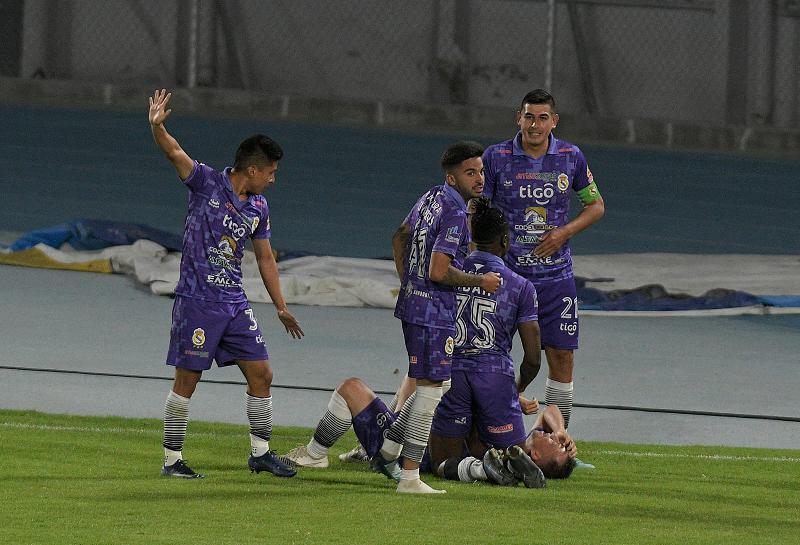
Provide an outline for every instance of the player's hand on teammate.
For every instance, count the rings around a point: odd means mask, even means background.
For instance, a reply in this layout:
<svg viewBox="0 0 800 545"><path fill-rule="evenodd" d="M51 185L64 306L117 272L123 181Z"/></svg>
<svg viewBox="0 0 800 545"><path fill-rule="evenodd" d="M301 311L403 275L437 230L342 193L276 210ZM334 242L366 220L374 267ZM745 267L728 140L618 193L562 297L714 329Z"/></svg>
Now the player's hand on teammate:
<svg viewBox="0 0 800 545"><path fill-rule="evenodd" d="M540 242L534 251L534 255L539 258L545 258L551 256L567 242L569 238L567 231L562 228L558 228L544 234L541 238Z"/></svg>
<svg viewBox="0 0 800 545"><path fill-rule="evenodd" d="M286 309L277 311L277 313L279 318L283 324L286 330L293 338L298 339L303 338L304 333L295 317Z"/></svg>
<svg viewBox="0 0 800 545"><path fill-rule="evenodd" d="M149 98L149 121L151 125L159 125L163 123L170 114L172 110L166 108L171 98L171 93L168 93L165 88L160 90L155 90L153 96Z"/></svg>
<svg viewBox="0 0 800 545"><path fill-rule="evenodd" d="M520 394L519 397L519 401L523 414L527 415L536 414L539 408L539 403L536 398L530 399L526 398Z"/></svg>
<svg viewBox="0 0 800 545"><path fill-rule="evenodd" d="M480 287L488 293L494 293L499 287L501 283L501 278L499 274L495 272L490 272L488 273L484 273L482 276Z"/></svg>

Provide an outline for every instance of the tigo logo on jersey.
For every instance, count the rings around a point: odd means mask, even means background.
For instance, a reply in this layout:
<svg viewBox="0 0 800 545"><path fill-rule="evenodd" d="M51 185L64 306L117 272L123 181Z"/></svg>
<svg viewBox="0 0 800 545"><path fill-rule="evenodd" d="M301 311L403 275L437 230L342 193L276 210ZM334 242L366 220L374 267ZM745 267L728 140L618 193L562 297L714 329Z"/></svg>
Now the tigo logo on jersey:
<svg viewBox="0 0 800 545"><path fill-rule="evenodd" d="M201 328L196 328L193 332L192 340L193 344L196 348L200 348L204 345L205 341L205 331Z"/></svg>

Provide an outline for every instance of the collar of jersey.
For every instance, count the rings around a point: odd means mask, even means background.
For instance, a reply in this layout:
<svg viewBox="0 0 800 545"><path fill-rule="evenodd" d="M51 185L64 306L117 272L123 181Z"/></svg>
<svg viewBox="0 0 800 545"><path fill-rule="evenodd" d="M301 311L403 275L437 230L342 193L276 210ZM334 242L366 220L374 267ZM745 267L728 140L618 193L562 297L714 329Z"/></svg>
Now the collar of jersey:
<svg viewBox="0 0 800 545"><path fill-rule="evenodd" d="M519 131L512 141L512 150L514 155L528 156L522 147L521 136L521 131ZM557 138L551 133L549 136L549 145L545 155L558 155L558 149Z"/></svg>
<svg viewBox="0 0 800 545"><path fill-rule="evenodd" d="M460 193L451 186L448 183L443 184L445 194L463 211L466 212L467 208L464 200Z"/></svg>
<svg viewBox="0 0 800 545"><path fill-rule="evenodd" d="M476 258L488 264L494 264L499 266L503 266L503 260L498 256L492 253L479 250L474 250L471 255L471 257Z"/></svg>
<svg viewBox="0 0 800 545"><path fill-rule="evenodd" d="M237 209L241 209L244 205L250 202L252 195L248 195L247 199L245 201L241 201L238 196L234 191L229 177L232 167L229 166L224 168L223 172L222 172L225 183L225 189L232 195L231 201Z"/></svg>

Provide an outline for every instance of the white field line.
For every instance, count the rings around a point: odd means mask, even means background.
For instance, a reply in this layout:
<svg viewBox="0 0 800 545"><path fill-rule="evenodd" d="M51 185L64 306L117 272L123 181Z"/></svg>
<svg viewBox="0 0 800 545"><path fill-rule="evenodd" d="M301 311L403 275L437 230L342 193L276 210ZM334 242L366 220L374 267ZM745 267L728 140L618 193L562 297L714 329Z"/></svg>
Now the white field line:
<svg viewBox="0 0 800 545"><path fill-rule="evenodd" d="M160 427L151 429L133 428L107 427L87 427L35 424L12 422L0 422L0 428L30 429L34 430L91 433L135 434L152 435L160 435L164 432ZM200 432L191 430L187 432L193 436L208 437L230 436L235 437L247 435L247 431L241 432ZM284 435L281 437L288 437Z"/></svg>
<svg viewBox="0 0 800 545"><path fill-rule="evenodd" d="M600 450L586 449L581 452L587 452L592 455L628 456L632 457L659 458L698 459L713 461L752 461L800 463L800 458L780 456L771 457L767 456L749 456L690 454L674 453L640 452L616 450ZM162 435L162 429L121 428L117 427L85 427L33 424L13 422L0 422L0 427L4 428L27 429L87 433L106 433L129 434ZM217 437L221 435L238 436L242 433L229 433L225 434L206 432L189 432L194 436Z"/></svg>
<svg viewBox="0 0 800 545"><path fill-rule="evenodd" d="M702 454L665 453L651 452L640 452L613 450L594 450L586 449L582 452L589 452L590 455L600 455L623 456L650 458L669 458L692 459L698 459L714 461L751 461L800 463L800 458L779 456L772 457L764 456L746 456L724 455Z"/></svg>

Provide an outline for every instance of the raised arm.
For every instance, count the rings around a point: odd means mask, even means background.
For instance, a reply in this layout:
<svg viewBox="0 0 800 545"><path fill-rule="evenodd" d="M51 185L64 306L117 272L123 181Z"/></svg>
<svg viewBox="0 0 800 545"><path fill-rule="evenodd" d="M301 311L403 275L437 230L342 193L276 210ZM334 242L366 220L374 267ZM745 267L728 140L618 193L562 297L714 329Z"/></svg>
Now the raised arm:
<svg viewBox="0 0 800 545"><path fill-rule="evenodd" d="M192 173L194 166L194 162L167 131L163 123L173 110L167 108L172 95L164 89L154 91L153 96L149 98L149 121L154 139L157 145L174 166L181 180L186 180Z"/></svg>
<svg viewBox="0 0 800 545"><path fill-rule="evenodd" d="M282 294L278 269L271 246L270 239L253 239L254 250L260 274L269 295L272 300L277 312L278 317L285 327L286 331L294 338L299 339L303 337L304 333L295 318L289 311Z"/></svg>

